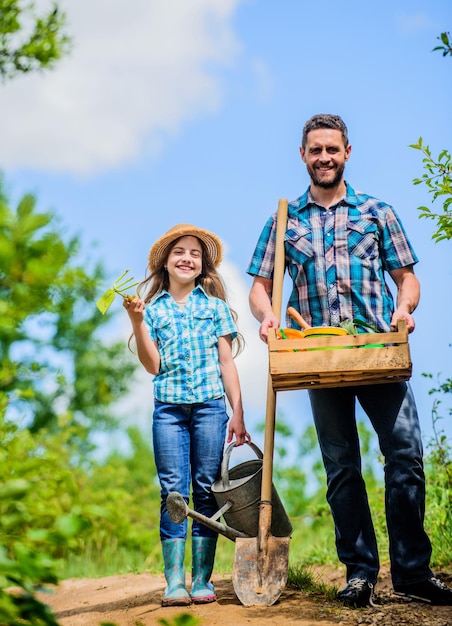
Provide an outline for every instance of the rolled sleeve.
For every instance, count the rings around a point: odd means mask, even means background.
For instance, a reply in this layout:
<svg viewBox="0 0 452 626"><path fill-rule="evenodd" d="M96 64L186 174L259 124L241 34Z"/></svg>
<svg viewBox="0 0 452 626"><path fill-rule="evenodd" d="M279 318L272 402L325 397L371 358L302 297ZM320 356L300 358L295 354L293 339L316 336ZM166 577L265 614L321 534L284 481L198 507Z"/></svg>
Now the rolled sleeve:
<svg viewBox="0 0 452 626"><path fill-rule="evenodd" d="M261 233L247 270L247 273L253 276L258 276L271 279L273 277L276 235L276 214L273 214L267 221Z"/></svg>
<svg viewBox="0 0 452 626"><path fill-rule="evenodd" d="M418 263L418 258L408 238L402 223L393 208L389 207L385 214L385 223L382 234L383 263L386 270L389 271Z"/></svg>

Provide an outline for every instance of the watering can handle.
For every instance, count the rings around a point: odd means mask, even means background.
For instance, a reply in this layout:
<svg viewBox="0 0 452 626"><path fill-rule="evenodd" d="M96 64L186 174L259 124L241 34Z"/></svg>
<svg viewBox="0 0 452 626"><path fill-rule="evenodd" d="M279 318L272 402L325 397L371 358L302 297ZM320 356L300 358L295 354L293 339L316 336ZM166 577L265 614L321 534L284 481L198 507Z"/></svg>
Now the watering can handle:
<svg viewBox="0 0 452 626"><path fill-rule="evenodd" d="M223 487L229 487L229 465L230 457L232 450L236 447L236 443L232 442L227 448L224 454L221 467L221 476ZM252 442L246 442L246 444L252 448L256 455L259 459L263 459L263 454L259 447Z"/></svg>

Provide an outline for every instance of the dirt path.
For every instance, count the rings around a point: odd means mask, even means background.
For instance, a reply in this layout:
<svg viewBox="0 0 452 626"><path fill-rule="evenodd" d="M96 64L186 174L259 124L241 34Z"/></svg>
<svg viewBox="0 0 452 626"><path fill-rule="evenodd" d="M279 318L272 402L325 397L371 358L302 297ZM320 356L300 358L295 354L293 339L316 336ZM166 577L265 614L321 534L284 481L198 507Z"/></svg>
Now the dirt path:
<svg viewBox="0 0 452 626"><path fill-rule="evenodd" d="M184 612L197 616L201 621L201 626L327 626L368 624L382 626L452 626L452 607L435 607L405 600L393 595L387 574L382 577L377 588L380 603L377 607L358 610L346 609L336 602L289 589L285 590L278 603L270 607L242 607L234 592L230 575L214 575L213 579L217 591L218 601L207 605L196 605L186 608L161 608L161 599L165 585L164 576L144 573L114 576L98 579L82 579L66 580L51 594L41 594L40 598L54 609L61 626L99 626L103 622L112 622L120 626L158 626L161 618L170 620ZM330 582L339 587L343 581L341 572L320 570L319 574L325 582ZM452 576L443 576L443 580L452 583Z"/></svg>

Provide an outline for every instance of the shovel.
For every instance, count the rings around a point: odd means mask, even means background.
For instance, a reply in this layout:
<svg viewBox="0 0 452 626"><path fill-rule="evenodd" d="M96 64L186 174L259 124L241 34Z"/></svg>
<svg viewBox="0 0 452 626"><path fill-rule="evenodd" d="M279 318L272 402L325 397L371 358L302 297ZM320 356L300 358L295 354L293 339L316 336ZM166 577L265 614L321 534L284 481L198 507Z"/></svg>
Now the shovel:
<svg viewBox="0 0 452 626"><path fill-rule="evenodd" d="M234 565L232 579L235 593L244 606L271 606L278 600L286 584L288 575L289 537L276 537L271 534L272 506L272 485L276 400L276 395L269 372L267 387L267 396L261 490L259 517L258 536L246 539L237 537L235 542ZM286 229L288 201L280 198L278 206L274 271L272 297L272 308L275 315L279 318L281 314L283 278L285 266L284 239Z"/></svg>

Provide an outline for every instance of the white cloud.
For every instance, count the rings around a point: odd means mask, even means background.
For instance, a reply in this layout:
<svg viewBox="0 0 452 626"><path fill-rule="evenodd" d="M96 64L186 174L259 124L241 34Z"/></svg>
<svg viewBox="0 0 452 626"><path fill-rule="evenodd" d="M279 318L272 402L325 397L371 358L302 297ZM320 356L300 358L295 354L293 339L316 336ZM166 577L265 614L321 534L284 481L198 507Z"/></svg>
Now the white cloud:
<svg viewBox="0 0 452 626"><path fill-rule="evenodd" d="M158 151L162 133L174 133L184 121L221 107L222 85L209 66L230 64L240 50L229 22L240 0L139 0L127 5L119 0L81 0L61 3L66 7L74 48L70 56L61 61L53 72L17 78L2 87L2 114L0 118L0 160L5 168L28 167L39 169L64 170L84 174L97 172L129 161L145 150L152 153Z"/></svg>
<svg viewBox="0 0 452 626"><path fill-rule="evenodd" d="M423 13L403 13L399 12L397 16L398 25L401 32L408 34L415 33L430 28L434 23L430 17Z"/></svg>
<svg viewBox="0 0 452 626"><path fill-rule="evenodd" d="M267 102L273 96L275 89L275 78L268 65L262 58L254 58L251 63L251 67L254 85L254 92L255 96L259 102Z"/></svg>

